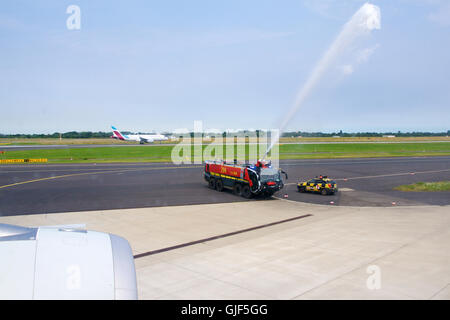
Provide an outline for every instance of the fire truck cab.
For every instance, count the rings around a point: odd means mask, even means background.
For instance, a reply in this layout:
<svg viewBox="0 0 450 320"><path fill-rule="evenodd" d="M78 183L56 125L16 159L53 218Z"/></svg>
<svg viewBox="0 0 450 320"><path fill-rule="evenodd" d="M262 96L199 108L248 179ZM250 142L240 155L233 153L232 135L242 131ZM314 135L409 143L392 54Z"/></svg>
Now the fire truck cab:
<svg viewBox="0 0 450 320"><path fill-rule="evenodd" d="M287 174L281 169L272 167L270 162L258 161L254 164L239 164L235 161L231 164L221 161L206 161L204 169L204 178L208 183L209 187L218 191L222 191L226 188L233 190L234 193L245 198L250 198L254 196L261 195L265 197L269 197L284 187L283 180L281 174L283 173L287 180Z"/></svg>

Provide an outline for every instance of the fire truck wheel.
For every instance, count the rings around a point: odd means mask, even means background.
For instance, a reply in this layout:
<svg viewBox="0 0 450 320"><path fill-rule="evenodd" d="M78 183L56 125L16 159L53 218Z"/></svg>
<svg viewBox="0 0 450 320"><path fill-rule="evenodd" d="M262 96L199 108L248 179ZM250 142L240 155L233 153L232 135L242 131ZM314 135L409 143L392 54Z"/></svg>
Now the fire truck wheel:
<svg viewBox="0 0 450 320"><path fill-rule="evenodd" d="M216 190L220 192L223 191L224 187L223 186L223 181L221 179L217 179L216 182Z"/></svg>
<svg viewBox="0 0 450 320"><path fill-rule="evenodd" d="M242 185L238 183L234 185L233 190L234 194L240 196L241 196L242 192Z"/></svg>
<svg viewBox="0 0 450 320"><path fill-rule="evenodd" d="M252 194L249 186L248 185L244 185L242 189L242 194L241 194L243 197L248 199L251 198Z"/></svg>
<svg viewBox="0 0 450 320"><path fill-rule="evenodd" d="M210 187L208 188L215 189L216 185L216 182L214 178L210 178L208 185Z"/></svg>

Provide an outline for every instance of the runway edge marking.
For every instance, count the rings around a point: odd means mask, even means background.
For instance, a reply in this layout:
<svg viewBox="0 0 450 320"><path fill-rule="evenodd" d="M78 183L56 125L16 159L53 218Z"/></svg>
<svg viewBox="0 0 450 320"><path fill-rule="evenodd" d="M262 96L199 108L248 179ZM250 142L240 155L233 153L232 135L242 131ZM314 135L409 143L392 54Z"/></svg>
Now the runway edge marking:
<svg viewBox="0 0 450 320"><path fill-rule="evenodd" d="M0 189L11 187L19 185L37 182L43 181L63 178L75 176L92 175L98 174L115 173L127 172L138 171L163 170L164 169L174 169L195 168L199 168L199 166L185 166L181 167L165 167L145 168L131 169L113 170L93 172L88 172L72 174L56 176L49 177L30 180L15 183L6 185L0 186Z"/></svg>

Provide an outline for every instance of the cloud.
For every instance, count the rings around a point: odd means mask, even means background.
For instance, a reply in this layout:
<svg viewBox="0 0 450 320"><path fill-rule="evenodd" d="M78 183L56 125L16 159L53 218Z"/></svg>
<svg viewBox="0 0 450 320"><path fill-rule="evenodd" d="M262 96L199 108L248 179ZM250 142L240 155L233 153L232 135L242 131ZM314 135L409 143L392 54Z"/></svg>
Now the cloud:
<svg viewBox="0 0 450 320"><path fill-rule="evenodd" d="M352 56L351 60L352 61L345 64L338 66L338 70L345 76L354 73L356 67L359 65L367 62L379 46L379 44L376 44L375 46L359 50Z"/></svg>
<svg viewBox="0 0 450 320"><path fill-rule="evenodd" d="M339 67L340 71L345 75L349 75L353 73L354 71L354 69L352 65L348 64L347 65L343 65Z"/></svg>
<svg viewBox="0 0 450 320"><path fill-rule="evenodd" d="M444 4L440 5L437 11L428 15L428 19L431 21L440 25L446 27L450 26L450 3L446 3L448 4Z"/></svg>
<svg viewBox="0 0 450 320"><path fill-rule="evenodd" d="M358 64L367 62L368 61L370 57L379 46L379 44L376 44L376 45L370 48L366 48L361 50L358 52L357 53L357 62Z"/></svg>

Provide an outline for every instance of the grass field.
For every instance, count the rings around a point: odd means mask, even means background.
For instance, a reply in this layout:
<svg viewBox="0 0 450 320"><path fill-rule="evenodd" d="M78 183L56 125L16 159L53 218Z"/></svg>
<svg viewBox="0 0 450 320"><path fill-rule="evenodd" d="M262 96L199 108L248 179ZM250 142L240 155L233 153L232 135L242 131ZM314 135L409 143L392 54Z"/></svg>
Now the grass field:
<svg viewBox="0 0 450 320"><path fill-rule="evenodd" d="M395 188L393 189L397 190L411 192L433 192L450 191L450 181L442 181L438 182L419 182L415 184L407 185L402 185Z"/></svg>
<svg viewBox="0 0 450 320"><path fill-rule="evenodd" d="M356 157L384 157L407 156L420 156L443 155L450 155L450 143L444 142L434 142L430 143L362 143L354 144L350 143L342 144L300 144L280 145L280 155L281 159L325 158Z"/></svg>
<svg viewBox="0 0 450 320"><path fill-rule="evenodd" d="M385 143L308 144L280 144L279 149L279 153L280 159L309 159L332 158L379 157L424 156L437 156L450 155L450 143L446 142L431 142L429 143L397 143L393 144ZM4 153L0 154L0 159L47 158L50 163L72 163L115 162L170 162L173 146L161 145L145 146L115 147L102 147L82 148L13 150L9 150ZM248 144L245 151L248 155ZM226 150L224 149L222 154L226 155ZM191 148L191 154L195 153ZM204 145L203 150L207 147Z"/></svg>
<svg viewBox="0 0 450 320"><path fill-rule="evenodd" d="M450 142L450 137L446 136L437 136L433 137L396 137L392 138L382 137L344 137L340 138L326 137L283 137L280 139L280 143L299 143L306 142L310 143L317 142L409 142L432 141L446 141ZM108 138L71 139L47 138L0 138L0 146L5 145L74 145L81 144L85 145L116 144L136 144L136 142L130 141L124 141ZM169 141L162 141L161 144L170 144L177 143L177 141ZM157 142L158 145L161 142Z"/></svg>
<svg viewBox="0 0 450 320"><path fill-rule="evenodd" d="M18 146L25 145L23 146L30 145L81 145L81 144L85 145L116 144L136 144L136 142L121 141L119 140L108 138L101 138L79 139L68 139L46 138L28 138L30 139L22 138L0 138L0 147L3 145L14 145Z"/></svg>

